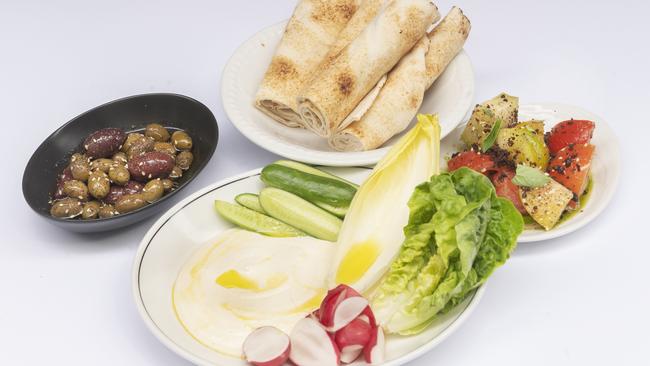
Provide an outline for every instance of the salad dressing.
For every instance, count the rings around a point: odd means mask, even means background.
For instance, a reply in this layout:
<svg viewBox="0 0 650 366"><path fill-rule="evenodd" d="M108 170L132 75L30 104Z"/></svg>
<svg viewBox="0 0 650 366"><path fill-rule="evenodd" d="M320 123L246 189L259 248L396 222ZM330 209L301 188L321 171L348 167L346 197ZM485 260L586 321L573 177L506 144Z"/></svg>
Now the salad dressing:
<svg viewBox="0 0 650 366"><path fill-rule="evenodd" d="M353 245L350 248L343 258L339 266L336 276L336 282L344 284L352 284L358 281L375 262L380 253L380 247L373 239Z"/></svg>

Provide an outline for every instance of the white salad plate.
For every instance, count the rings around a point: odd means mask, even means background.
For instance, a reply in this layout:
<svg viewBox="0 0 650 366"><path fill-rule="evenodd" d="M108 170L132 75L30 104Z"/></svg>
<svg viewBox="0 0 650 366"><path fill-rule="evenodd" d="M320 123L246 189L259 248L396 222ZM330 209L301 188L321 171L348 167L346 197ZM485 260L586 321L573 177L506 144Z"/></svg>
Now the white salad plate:
<svg viewBox="0 0 650 366"><path fill-rule="evenodd" d="M584 207L572 217L548 231L527 229L519 236L518 242L538 242L562 236L575 231L586 225L598 216L607 206L611 200L617 188L620 171L619 142L615 134L603 118L578 107L557 103L523 104L519 109L519 122L534 119L544 121L546 132L558 123L570 119L585 119L593 121L596 125L591 143L596 147L591 166L591 171L593 182L592 192ZM455 152L460 150L461 145L460 136L466 124L462 124L455 129L441 144L441 157L448 157Z"/></svg>
<svg viewBox="0 0 650 366"><path fill-rule="evenodd" d="M231 57L223 72L221 90L223 106L230 120L238 130L250 140L261 147L278 155L291 159L308 163L329 166L356 166L376 164L387 150L404 132L392 138L378 149L361 152L338 152L329 147L326 140L304 129L286 127L275 121L254 107L254 100L258 87L280 41L286 25L286 21L264 29L242 44ZM447 135L462 121L472 106L474 93L474 72L469 58L465 51L461 51L425 95L419 112L438 114L441 125L441 137Z"/></svg>
<svg viewBox="0 0 650 366"><path fill-rule="evenodd" d="M259 178L260 168L213 184L193 194L177 204L158 219L141 241L134 262L132 277L132 285L133 295L140 315L151 332L167 347L182 357L198 365L247 366L243 360L223 355L203 345L186 332L176 316L172 303L172 289L181 267L196 250L203 245L211 242L223 231L233 226L216 215L213 206L214 200L218 199L232 201L237 194L245 192L257 192L264 187ZM474 294L420 334L412 336L388 336L386 340L386 365L401 365L422 355L435 347L458 328L468 317L478 304L486 287L482 286ZM360 183L370 174L369 168L325 168L329 171L353 182ZM358 360L355 364L365 364Z"/></svg>

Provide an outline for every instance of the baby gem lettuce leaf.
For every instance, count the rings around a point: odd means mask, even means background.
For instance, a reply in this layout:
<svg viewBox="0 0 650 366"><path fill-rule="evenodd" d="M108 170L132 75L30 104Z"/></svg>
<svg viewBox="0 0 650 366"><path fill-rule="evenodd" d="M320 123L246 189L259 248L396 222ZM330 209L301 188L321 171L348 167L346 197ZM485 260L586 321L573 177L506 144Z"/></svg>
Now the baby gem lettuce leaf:
<svg viewBox="0 0 650 366"><path fill-rule="evenodd" d="M540 170L536 168L520 164L518 164L516 170L516 174L512 181L515 184L519 186L533 188L545 186L549 182L551 178Z"/></svg>
<svg viewBox="0 0 650 366"><path fill-rule="evenodd" d="M503 264L514 247L516 238L523 229L523 219L509 201L497 198L493 186L486 177L467 168L462 168L452 173L445 173L432 177L427 189L425 184L420 185L413 194L409 203L412 210L409 224L405 230L406 239L388 274L379 286L372 300L373 311L389 333L410 334L417 333L433 321L443 311L460 302L485 280L497 266ZM422 207L428 205L434 208L427 210ZM417 212L427 212L423 216Z"/></svg>

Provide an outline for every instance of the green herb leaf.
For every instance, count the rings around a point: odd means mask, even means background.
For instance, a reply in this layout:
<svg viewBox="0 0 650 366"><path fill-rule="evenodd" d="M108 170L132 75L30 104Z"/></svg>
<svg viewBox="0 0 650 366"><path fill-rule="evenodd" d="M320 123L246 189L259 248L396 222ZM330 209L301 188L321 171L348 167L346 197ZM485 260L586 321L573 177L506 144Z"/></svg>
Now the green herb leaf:
<svg viewBox="0 0 650 366"><path fill-rule="evenodd" d="M497 138L499 130L500 130L502 122L500 119L497 119L493 125L491 130L484 140L481 147L483 152L487 151L495 142Z"/></svg>
<svg viewBox="0 0 650 366"><path fill-rule="evenodd" d="M536 187L541 187L545 185L549 182L551 178L538 169L524 165L518 164L516 171L516 175L513 179L512 182L518 186L535 188Z"/></svg>

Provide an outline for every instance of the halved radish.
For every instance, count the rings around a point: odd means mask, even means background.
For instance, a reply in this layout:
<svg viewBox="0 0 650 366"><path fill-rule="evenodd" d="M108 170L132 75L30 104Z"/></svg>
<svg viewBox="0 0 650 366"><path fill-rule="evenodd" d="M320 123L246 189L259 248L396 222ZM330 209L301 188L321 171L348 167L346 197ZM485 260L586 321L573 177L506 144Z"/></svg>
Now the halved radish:
<svg viewBox="0 0 650 366"><path fill-rule="evenodd" d="M364 320L369 323L372 327L376 327L377 326L376 319L373 312L370 307L371 306L367 306L359 317L360 319Z"/></svg>
<svg viewBox="0 0 650 366"><path fill-rule="evenodd" d="M381 327L377 326L372 331L370 339L368 343L364 349L364 357L366 362L373 365L379 364L383 363L385 356L385 340L383 331Z"/></svg>
<svg viewBox="0 0 650 366"><path fill-rule="evenodd" d="M300 366L309 366L316 365L321 366L338 365L340 360L340 351L331 336L321 325L318 321L310 317L306 317L298 321L291 332L291 349L290 358L293 363Z"/></svg>
<svg viewBox="0 0 650 366"><path fill-rule="evenodd" d="M332 320L330 324L322 324L330 331L335 332L347 325L359 316L368 306L368 301L362 297L350 297L340 302L334 310Z"/></svg>
<svg viewBox="0 0 650 366"><path fill-rule="evenodd" d="M284 364L289 358L291 347L289 336L277 328L270 326L264 326L256 329L248 335L243 345L243 351L245 359L250 363L257 366L279 366Z"/></svg>
<svg viewBox="0 0 650 366"><path fill-rule="evenodd" d="M358 346L354 345L356 346L349 346L342 349L341 348L340 357L340 361L343 363L348 364L353 362L359 357L363 350L363 346Z"/></svg>
<svg viewBox="0 0 650 366"><path fill-rule="evenodd" d="M337 345L342 351L348 347L353 346L359 346L363 348L369 341L374 329L370 325L367 321L357 318L336 332L334 338Z"/></svg>
<svg viewBox="0 0 650 366"><path fill-rule="evenodd" d="M320 307L317 311L322 322L324 317L326 322L330 322L329 321L333 315L333 311L338 305L341 301L348 297L361 296L357 291L346 285L342 284L333 289L329 290L327 294L321 303Z"/></svg>

